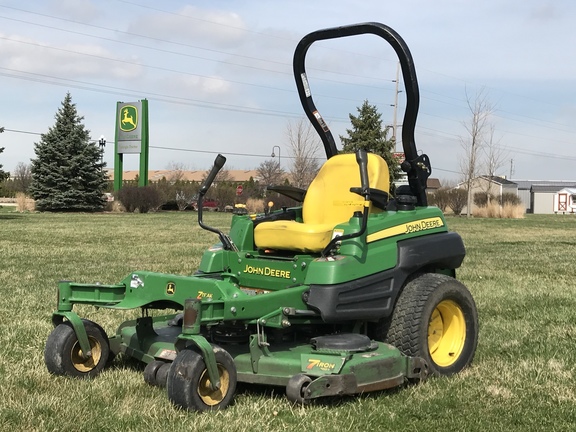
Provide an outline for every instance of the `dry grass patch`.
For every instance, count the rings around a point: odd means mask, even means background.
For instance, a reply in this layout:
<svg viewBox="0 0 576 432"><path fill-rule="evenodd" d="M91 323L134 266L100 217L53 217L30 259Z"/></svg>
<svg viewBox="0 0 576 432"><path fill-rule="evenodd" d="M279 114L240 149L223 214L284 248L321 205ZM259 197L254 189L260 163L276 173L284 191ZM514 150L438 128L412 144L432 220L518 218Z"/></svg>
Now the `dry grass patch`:
<svg viewBox="0 0 576 432"><path fill-rule="evenodd" d="M265 204L263 199L259 199L249 198L246 203L246 207L249 213L260 213L264 212Z"/></svg>
<svg viewBox="0 0 576 432"><path fill-rule="evenodd" d="M506 203L502 206L494 202L491 202L485 206L477 208L474 212L474 217L483 218L493 218L516 219L524 218L525 214L525 209L523 205L512 204Z"/></svg>
<svg viewBox="0 0 576 432"><path fill-rule="evenodd" d="M33 212L35 209L35 201L31 198L25 194L21 192L20 192L16 194L16 207L17 211L21 213L28 212Z"/></svg>

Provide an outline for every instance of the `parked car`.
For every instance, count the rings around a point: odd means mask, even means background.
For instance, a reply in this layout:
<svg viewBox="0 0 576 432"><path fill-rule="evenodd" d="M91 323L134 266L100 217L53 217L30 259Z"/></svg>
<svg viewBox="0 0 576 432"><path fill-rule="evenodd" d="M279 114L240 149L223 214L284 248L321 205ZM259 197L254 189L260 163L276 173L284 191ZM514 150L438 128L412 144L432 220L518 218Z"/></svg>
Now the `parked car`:
<svg viewBox="0 0 576 432"><path fill-rule="evenodd" d="M211 199L204 199L203 202L203 207L205 210L212 211L219 211L219 205L218 201ZM194 210L198 210L197 200L193 200L195 201L192 201L191 205Z"/></svg>

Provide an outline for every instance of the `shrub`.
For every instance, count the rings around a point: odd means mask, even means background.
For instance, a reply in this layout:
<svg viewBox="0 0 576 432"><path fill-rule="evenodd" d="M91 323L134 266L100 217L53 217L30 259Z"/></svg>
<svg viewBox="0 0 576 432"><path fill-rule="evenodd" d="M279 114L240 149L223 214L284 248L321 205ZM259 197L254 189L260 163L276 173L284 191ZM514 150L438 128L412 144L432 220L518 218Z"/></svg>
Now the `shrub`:
<svg viewBox="0 0 576 432"><path fill-rule="evenodd" d="M503 206L507 204L514 206L520 206L522 203L520 198L517 194L508 192L506 192L501 195L498 200Z"/></svg>
<svg viewBox="0 0 576 432"><path fill-rule="evenodd" d="M485 207L492 201L493 197L492 195L485 192L476 192L473 197L473 201L476 206L481 207Z"/></svg>
<svg viewBox="0 0 576 432"><path fill-rule="evenodd" d="M162 198L160 193L155 187L149 186L142 187L128 186L124 186L117 192L117 198L123 205L127 212L133 212L138 209L140 213L146 213L152 210L157 210L162 204Z"/></svg>
<svg viewBox="0 0 576 432"><path fill-rule="evenodd" d="M441 188L430 194L428 196L429 205L434 205L438 207L444 213L449 205L449 190L445 188Z"/></svg>
<svg viewBox="0 0 576 432"><path fill-rule="evenodd" d="M454 213L456 215L460 215L463 209L467 203L467 189L459 189L455 188L448 191L448 205Z"/></svg>

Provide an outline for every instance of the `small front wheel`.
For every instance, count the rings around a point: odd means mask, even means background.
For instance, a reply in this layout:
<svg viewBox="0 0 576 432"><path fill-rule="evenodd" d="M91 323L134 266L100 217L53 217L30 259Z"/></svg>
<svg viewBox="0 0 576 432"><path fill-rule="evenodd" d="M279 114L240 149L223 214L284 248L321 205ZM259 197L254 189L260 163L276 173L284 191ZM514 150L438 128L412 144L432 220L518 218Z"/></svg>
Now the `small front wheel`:
<svg viewBox="0 0 576 432"><path fill-rule="evenodd" d="M291 377L286 387L286 395L289 401L294 402L292 403L303 405L309 403L310 400L305 398L306 392L308 385L313 381L309 376L302 374L298 374Z"/></svg>
<svg viewBox="0 0 576 432"><path fill-rule="evenodd" d="M237 373L234 361L228 352L217 346L213 345L221 387L212 390L211 383L205 363L200 354L190 349L186 349L179 352L168 371L167 384L168 397L173 404L182 408L193 411L203 411L224 409L231 403L236 388L237 378Z"/></svg>
<svg viewBox="0 0 576 432"><path fill-rule="evenodd" d="M90 346L91 355L87 357L83 354L75 332L70 322L64 322L55 327L47 339L44 355L45 363L49 372L55 375L63 375L81 378L90 378L95 376L100 373L107 363L110 353L109 341L107 336L103 329L97 324L88 320L82 320L85 326Z"/></svg>

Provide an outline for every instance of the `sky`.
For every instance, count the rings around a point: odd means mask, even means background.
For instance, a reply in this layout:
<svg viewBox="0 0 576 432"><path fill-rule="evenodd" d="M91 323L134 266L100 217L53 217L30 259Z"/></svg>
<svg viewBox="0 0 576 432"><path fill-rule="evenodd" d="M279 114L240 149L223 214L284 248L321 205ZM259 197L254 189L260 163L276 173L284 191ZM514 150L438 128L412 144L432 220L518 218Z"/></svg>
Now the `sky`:
<svg viewBox="0 0 576 432"><path fill-rule="evenodd" d="M54 125L54 117L68 91L93 139L107 138L104 160L113 167L116 103L148 99L150 130L150 169L165 169L176 166L192 170L208 170L218 151L227 157L227 169L254 169L274 153L285 170L290 164L287 130L304 118L292 72L292 57L299 39L315 30L370 21L382 22L397 31L411 49L420 87L420 108L415 133L417 149L430 157L433 177L452 183L461 178L462 142L468 140L466 126L472 116L467 103L483 93L494 109L489 119L494 128L493 141L501 148L502 163L497 173L513 179L550 180L576 180L576 55L576 2L569 0L435 0L405 0L401 2L384 0L267 0L157 1L147 0L0 0L0 126L6 129L0 136L0 164L9 171L35 157L34 143ZM405 104L402 80L395 107L397 58L385 41L371 34L315 43L307 53L306 68L314 101L337 141L351 126L348 114L356 114L364 100L377 107L385 125L392 125L395 109L400 130ZM124 169L138 169L138 155L124 155Z"/></svg>

